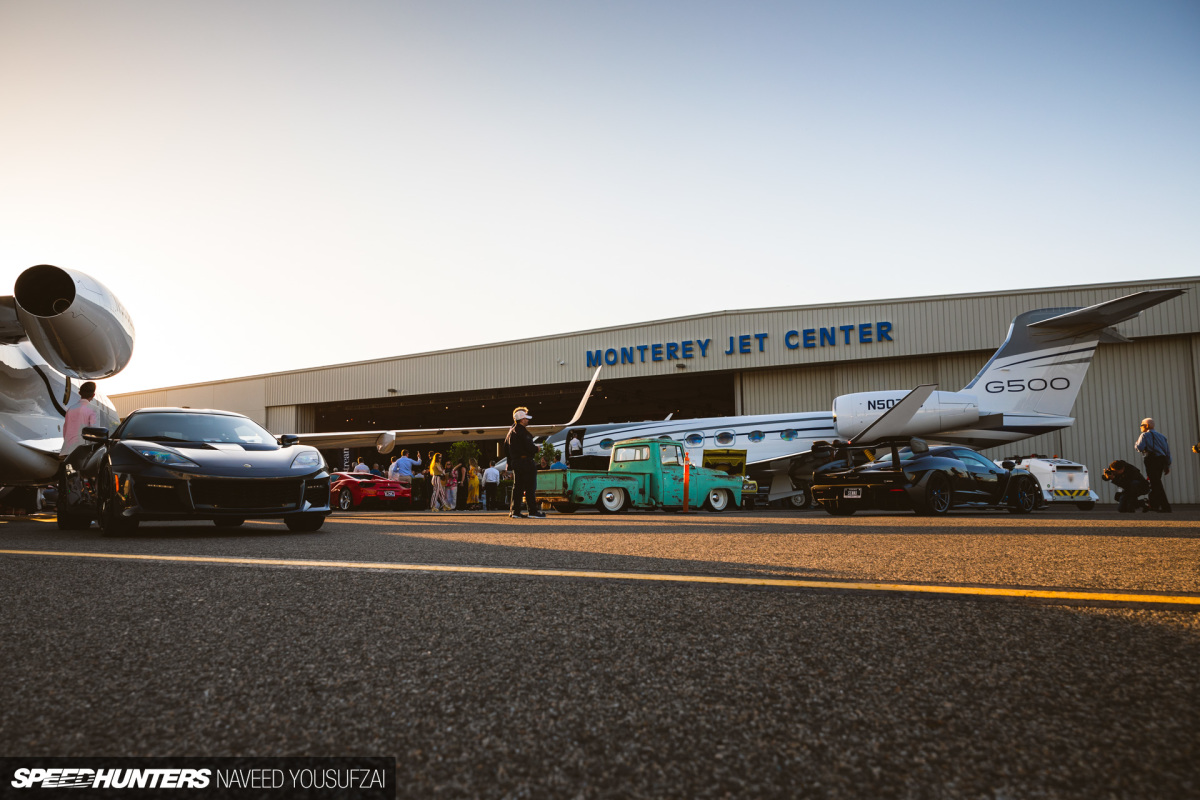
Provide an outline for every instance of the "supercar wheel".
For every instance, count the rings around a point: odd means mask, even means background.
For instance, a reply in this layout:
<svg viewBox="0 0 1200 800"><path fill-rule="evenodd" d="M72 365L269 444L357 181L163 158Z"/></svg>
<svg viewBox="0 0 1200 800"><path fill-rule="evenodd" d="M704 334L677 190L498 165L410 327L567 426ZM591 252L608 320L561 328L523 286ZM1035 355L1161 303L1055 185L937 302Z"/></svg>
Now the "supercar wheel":
<svg viewBox="0 0 1200 800"><path fill-rule="evenodd" d="M936 472L930 475L926 487L924 506L922 510L924 514L940 516L948 513L951 507L951 490L949 480L944 474Z"/></svg>
<svg viewBox="0 0 1200 800"><path fill-rule="evenodd" d="M716 488L709 491L705 499L704 506L709 512L721 512L726 510L730 504L730 494L728 490L720 488Z"/></svg>
<svg viewBox="0 0 1200 800"><path fill-rule="evenodd" d="M339 492L338 499L338 508L343 511L348 511L352 509L353 505L353 496L350 490L344 489Z"/></svg>
<svg viewBox="0 0 1200 800"><path fill-rule="evenodd" d="M304 514L291 516L285 518L285 523L290 531L305 532L312 532L321 528L325 520L325 514L321 513L314 514Z"/></svg>
<svg viewBox="0 0 1200 800"><path fill-rule="evenodd" d="M1011 492L1009 511L1015 514L1027 514L1032 512L1037 505L1038 497L1030 480L1022 477L1017 480Z"/></svg>
<svg viewBox="0 0 1200 800"><path fill-rule="evenodd" d="M832 499L822 505L829 514L837 516L849 516L854 514L857 509L853 506L848 504L844 501L836 499Z"/></svg>
<svg viewBox="0 0 1200 800"><path fill-rule="evenodd" d="M98 503L98 520L102 535L106 537L125 535L137 529L139 521L121 516L119 506L112 494L113 490L109 488L101 488ZM112 477L108 475L102 475L100 482L100 487L109 487L112 482Z"/></svg>
<svg viewBox="0 0 1200 800"><path fill-rule="evenodd" d="M626 493L624 489L619 487L611 487L603 490L597 502L597 506L602 513L618 513L624 510L626 506Z"/></svg>

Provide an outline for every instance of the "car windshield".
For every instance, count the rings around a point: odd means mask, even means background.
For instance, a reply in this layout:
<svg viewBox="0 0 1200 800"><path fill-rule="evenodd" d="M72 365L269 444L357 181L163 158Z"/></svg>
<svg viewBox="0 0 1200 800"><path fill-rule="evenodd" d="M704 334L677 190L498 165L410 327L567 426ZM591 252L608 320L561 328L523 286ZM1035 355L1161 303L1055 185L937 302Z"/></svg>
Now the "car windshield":
<svg viewBox="0 0 1200 800"><path fill-rule="evenodd" d="M915 456L911 449L906 447L899 450L899 458L901 464L911 461ZM892 464L892 452L890 451L878 457L872 464Z"/></svg>
<svg viewBox="0 0 1200 800"><path fill-rule="evenodd" d="M129 418L120 434L121 438L149 440L164 442L185 442L226 443L244 445L275 445L275 439L270 433L246 417L212 414L186 413L144 413L134 415Z"/></svg>

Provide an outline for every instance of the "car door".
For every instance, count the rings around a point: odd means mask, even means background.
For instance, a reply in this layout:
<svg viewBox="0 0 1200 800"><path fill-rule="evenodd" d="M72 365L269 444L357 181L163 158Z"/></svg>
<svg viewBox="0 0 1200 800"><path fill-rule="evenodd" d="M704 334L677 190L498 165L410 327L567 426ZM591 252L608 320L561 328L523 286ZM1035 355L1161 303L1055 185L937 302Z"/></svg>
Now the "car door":
<svg viewBox="0 0 1200 800"><path fill-rule="evenodd" d="M1006 473L1002 469L976 452L960 448L954 451L954 456L964 463L971 475L973 486L972 493L974 502L996 503L1003 488L1003 479Z"/></svg>

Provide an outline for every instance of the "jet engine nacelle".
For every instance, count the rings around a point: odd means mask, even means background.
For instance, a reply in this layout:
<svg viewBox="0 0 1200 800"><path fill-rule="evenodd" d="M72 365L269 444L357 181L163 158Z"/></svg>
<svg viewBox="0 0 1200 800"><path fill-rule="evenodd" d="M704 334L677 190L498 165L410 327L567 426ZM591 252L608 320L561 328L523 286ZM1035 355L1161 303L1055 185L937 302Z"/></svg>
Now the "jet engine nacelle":
<svg viewBox="0 0 1200 800"><path fill-rule="evenodd" d="M25 270L17 279L14 294L18 320L33 346L52 368L68 376L85 380L109 377L121 371L128 363L132 354L134 331L128 312L106 287L91 277L78 272L49 265L38 265Z"/></svg>
<svg viewBox="0 0 1200 800"><path fill-rule="evenodd" d="M903 437L922 436L972 425L978 422L979 416L978 400L973 394L936 391L925 402L904 428ZM848 394L837 397L833 405L835 425L839 438L852 440L876 420L909 394L908 390Z"/></svg>

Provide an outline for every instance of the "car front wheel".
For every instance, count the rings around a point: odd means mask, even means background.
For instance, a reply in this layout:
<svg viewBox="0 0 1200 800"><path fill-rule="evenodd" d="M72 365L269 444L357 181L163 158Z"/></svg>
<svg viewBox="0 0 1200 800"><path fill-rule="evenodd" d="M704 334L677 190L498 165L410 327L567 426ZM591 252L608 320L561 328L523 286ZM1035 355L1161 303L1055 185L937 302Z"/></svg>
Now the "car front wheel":
<svg viewBox="0 0 1200 800"><path fill-rule="evenodd" d="M98 520L102 535L106 537L125 535L137 529L139 521L121 516L119 506L112 494L112 490L101 488L98 504ZM112 476L105 476L101 478L101 487L109 486L112 481Z"/></svg>
<svg viewBox="0 0 1200 800"><path fill-rule="evenodd" d="M319 530L322 526L325 520L325 514L302 514L285 518L285 522L289 530L300 532L311 532Z"/></svg>

